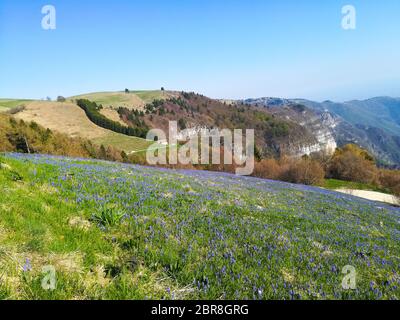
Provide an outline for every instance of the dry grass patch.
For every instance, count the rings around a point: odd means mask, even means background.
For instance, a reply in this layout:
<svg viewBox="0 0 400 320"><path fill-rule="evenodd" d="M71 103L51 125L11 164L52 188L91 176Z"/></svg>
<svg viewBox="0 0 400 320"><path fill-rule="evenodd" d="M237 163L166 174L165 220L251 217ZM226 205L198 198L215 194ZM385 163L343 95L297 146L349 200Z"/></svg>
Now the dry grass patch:
<svg viewBox="0 0 400 320"><path fill-rule="evenodd" d="M141 150L147 148L151 143L141 138L128 136L111 131L100 127L89 120L85 113L80 107L73 103L62 102L35 101L26 104L26 109L15 115L15 118L24 120L25 122L29 122L33 121L45 128L48 128L53 131L62 133L72 137L79 137L90 140L99 145L111 146L129 153L133 151ZM105 111L113 113L112 117L116 117L114 111Z"/></svg>
<svg viewBox="0 0 400 320"><path fill-rule="evenodd" d="M117 110L111 107L102 107L104 108L100 110L100 113L109 119L113 120L113 121L118 123L124 126L127 126L127 124L121 120L121 119Z"/></svg>
<svg viewBox="0 0 400 320"><path fill-rule="evenodd" d="M285 281L289 283L293 283L295 280L295 276L290 271L286 269L282 269L281 272L283 277Z"/></svg>
<svg viewBox="0 0 400 320"><path fill-rule="evenodd" d="M21 119L27 122L33 121L46 128L66 134L72 137L83 137L89 139L97 138L105 136L108 134L108 130L103 129L97 126L88 119L84 111L75 104L71 103L52 102L42 101L34 101L26 104L25 110L15 115L16 119Z"/></svg>
<svg viewBox="0 0 400 320"><path fill-rule="evenodd" d="M84 230L85 231L86 231L91 227L91 223L87 220L77 216L78 217L73 217L69 219L68 224L72 227Z"/></svg>

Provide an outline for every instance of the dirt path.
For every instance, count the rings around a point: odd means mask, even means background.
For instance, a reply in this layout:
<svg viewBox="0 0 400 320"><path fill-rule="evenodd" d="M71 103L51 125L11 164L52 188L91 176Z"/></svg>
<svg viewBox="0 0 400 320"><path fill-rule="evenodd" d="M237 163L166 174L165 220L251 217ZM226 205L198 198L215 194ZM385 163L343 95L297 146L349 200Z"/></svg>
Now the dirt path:
<svg viewBox="0 0 400 320"><path fill-rule="evenodd" d="M334 191L336 191L342 193L348 194L369 200L382 202L394 205L400 205L400 199L393 195L383 193L379 192L370 191L362 190L342 189L338 189Z"/></svg>

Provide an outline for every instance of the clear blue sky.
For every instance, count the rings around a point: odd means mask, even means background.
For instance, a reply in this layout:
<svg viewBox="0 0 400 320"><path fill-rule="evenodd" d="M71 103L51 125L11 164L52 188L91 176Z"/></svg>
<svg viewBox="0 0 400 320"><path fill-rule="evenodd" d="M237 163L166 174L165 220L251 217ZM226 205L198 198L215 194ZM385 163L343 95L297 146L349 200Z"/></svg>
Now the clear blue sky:
<svg viewBox="0 0 400 320"><path fill-rule="evenodd" d="M344 100L382 95L400 96L400 0L328 0L274 0L228 0L142 0L85 1L67 0L0 0L0 98L40 98L61 95L68 96L86 92L131 89L157 89L163 86L167 89L194 91L216 98L237 98L271 96L293 98L298 97L319 100ZM47 32L41 28L41 7L47 4L53 4L57 11L57 30ZM347 4L353 4L357 10L357 30L346 31L341 28L341 7Z"/></svg>

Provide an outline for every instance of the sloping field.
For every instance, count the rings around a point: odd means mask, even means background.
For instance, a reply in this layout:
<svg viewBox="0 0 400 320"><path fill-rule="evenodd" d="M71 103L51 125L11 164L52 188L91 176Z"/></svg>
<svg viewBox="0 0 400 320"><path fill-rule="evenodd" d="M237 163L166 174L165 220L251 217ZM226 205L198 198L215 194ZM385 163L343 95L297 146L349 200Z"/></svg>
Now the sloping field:
<svg viewBox="0 0 400 320"><path fill-rule="evenodd" d="M87 99L93 101L106 107L118 108L119 107L125 107L129 109L137 109L142 110L146 103L150 103L156 99L167 99L173 97L178 96L178 93L170 91L152 90L147 91L145 90L140 91L130 91L129 93L121 92L102 92L85 94L72 97L68 99Z"/></svg>
<svg viewBox="0 0 400 320"><path fill-rule="evenodd" d="M129 154L139 151L144 151L151 145L155 143L138 137L128 136L112 132L109 132L107 135L100 137L92 139L93 142L99 145L103 144L104 146L110 145L115 147L119 149L119 150L123 150Z"/></svg>
<svg viewBox="0 0 400 320"><path fill-rule="evenodd" d="M3 189L0 199L0 268L2 275L0 286L0 298L45 299L359 299L398 299L400 295L400 209L343 194L316 188L220 173L183 170L178 171L79 159L63 158L32 155L8 154L1 160L0 183ZM54 266L57 276L57 288L52 291L41 289L42 269L46 265ZM348 279L353 278L354 290L347 290L346 271Z"/></svg>
<svg viewBox="0 0 400 320"><path fill-rule="evenodd" d="M134 93L114 92L99 92L97 93L92 93L75 96L68 99L87 99L93 101L106 107L114 107L112 108L125 107L131 109L142 109L146 103Z"/></svg>
<svg viewBox="0 0 400 320"><path fill-rule="evenodd" d="M121 124L121 125L126 126L126 122L122 121L117 110L112 107L103 107L100 111L100 113L109 119Z"/></svg>
<svg viewBox="0 0 400 320"><path fill-rule="evenodd" d="M89 120L83 110L73 103L68 103L41 101L33 101L25 104L26 108L14 116L18 119L22 119L25 121L34 121L46 128L67 134L73 137L80 136L94 141L95 142L114 146L119 149L128 152L144 149L150 143L143 139L134 137L130 137L107 130L97 126Z"/></svg>
<svg viewBox="0 0 400 320"><path fill-rule="evenodd" d="M173 91L149 90L147 91L145 90L139 90L137 91L133 91L131 92L135 94L147 104L157 99L159 100L162 99L168 99L174 97L178 97L180 93Z"/></svg>
<svg viewBox="0 0 400 320"><path fill-rule="evenodd" d="M83 110L73 103L50 102L44 101L36 101L26 104L25 110L15 115L16 119L22 119L25 121L34 121L46 128L65 133L73 137L80 136L90 139L102 137L108 134L108 131L97 126L89 120Z"/></svg>

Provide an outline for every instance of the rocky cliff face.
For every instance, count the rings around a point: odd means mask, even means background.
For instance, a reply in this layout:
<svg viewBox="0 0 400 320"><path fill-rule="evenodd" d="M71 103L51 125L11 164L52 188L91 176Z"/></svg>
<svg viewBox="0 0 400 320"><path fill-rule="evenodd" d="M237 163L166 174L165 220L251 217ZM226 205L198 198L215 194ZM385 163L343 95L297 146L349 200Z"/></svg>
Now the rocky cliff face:
<svg viewBox="0 0 400 320"><path fill-rule="evenodd" d="M207 129L243 129L254 129L256 146L262 155L266 157L271 157L283 155L300 156L321 151L332 152L336 146L329 130L325 130L321 123L322 119L328 122L332 120L325 116L312 114L309 110L303 110L295 106L282 110L278 107L269 108L241 103L229 103L208 98L204 96L192 93L186 93L181 95L179 99L173 99L167 100L149 113L143 116L146 125L150 128L156 128L168 132L168 121L177 121L179 128L184 129L178 131L178 139L184 140L198 134ZM278 105L285 102L278 99L268 99L268 103Z"/></svg>
<svg viewBox="0 0 400 320"><path fill-rule="evenodd" d="M383 164L397 167L400 166L400 99L383 97L360 101L354 101L343 103L338 103L327 101L321 103L300 99L291 100L278 98L270 98L248 99L243 101L244 103L263 106L275 112L281 116L286 116L308 128L316 138L321 150L331 150L349 143L354 143L366 149L376 157L377 161ZM312 151L318 149L318 145L310 145L299 148L299 153ZM299 111L297 116L288 111L290 107Z"/></svg>
<svg viewBox="0 0 400 320"><path fill-rule="evenodd" d="M334 134L334 129L338 124L338 119L334 117L328 112L315 112L301 105L291 103L287 100L276 98L269 98L256 102L253 106L258 106L268 104L268 114L270 114L276 119L284 121L290 125L289 134L282 137L273 137L272 139L265 137L257 140L257 145L263 149L278 155L286 155L298 157L318 152L322 152L327 154L331 154L336 150L337 146ZM218 131L215 126L198 125L193 121L186 129L179 132L178 139L184 140L199 134L206 130L210 130L212 126ZM257 136L260 138L260 131Z"/></svg>
<svg viewBox="0 0 400 320"><path fill-rule="evenodd" d="M323 152L331 155L337 147L334 131L339 122L338 119L328 112L320 112L314 111L302 105L291 102L289 100L277 98L263 98L261 99L249 99L244 102L249 104L267 107L269 111L278 117L293 122L302 126L313 138L305 141L300 136L292 138L284 148L285 153L291 154L297 156L309 155L316 152Z"/></svg>
<svg viewBox="0 0 400 320"><path fill-rule="evenodd" d="M296 130L297 134L293 134L286 138L271 143L267 140L265 147L276 150L280 154L285 154L291 156L299 157L318 152L323 152L327 154L332 154L337 147L333 134L327 125L335 123L333 119L324 114L318 115L309 113L310 111L300 114L295 111L287 110L284 111L276 109L271 111L278 117L297 124L303 128L302 132ZM221 134L220 129L194 125L178 132L176 138L181 141L187 140L195 136L206 135L217 136Z"/></svg>
<svg viewBox="0 0 400 320"><path fill-rule="evenodd" d="M295 100L291 102L300 103L314 110L328 112L338 120L334 130L335 138L339 146L349 143L354 143L366 149L376 157L377 161L383 164L398 167L400 166L400 99L387 97L377 97L368 100L352 101L341 103L327 101L320 103L307 100Z"/></svg>

